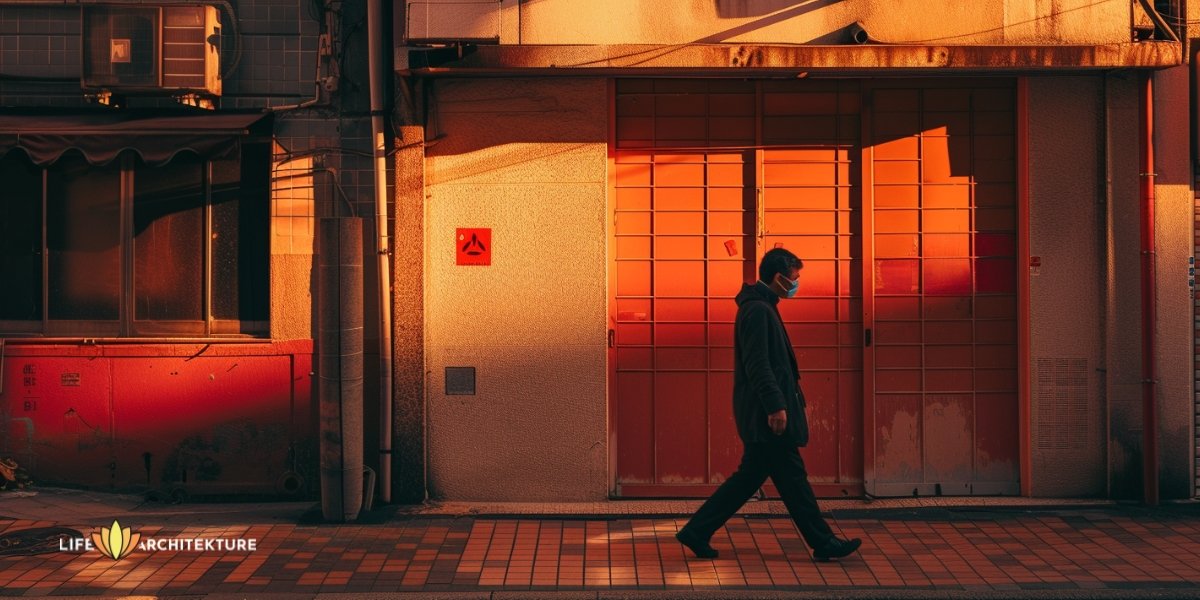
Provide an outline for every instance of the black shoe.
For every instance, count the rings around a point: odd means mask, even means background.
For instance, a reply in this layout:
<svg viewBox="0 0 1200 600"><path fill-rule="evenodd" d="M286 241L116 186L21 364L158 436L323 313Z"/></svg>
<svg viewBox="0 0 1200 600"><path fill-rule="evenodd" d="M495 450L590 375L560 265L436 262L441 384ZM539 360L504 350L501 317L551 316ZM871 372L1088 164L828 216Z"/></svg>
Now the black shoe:
<svg viewBox="0 0 1200 600"><path fill-rule="evenodd" d="M707 540L701 540L693 533L685 528L676 533L675 538L682 544L691 550L697 558L706 559L713 559L717 558L719 554L717 550L711 547Z"/></svg>
<svg viewBox="0 0 1200 600"><path fill-rule="evenodd" d="M839 539L835 536L822 547L814 550L813 555L814 560L820 562L827 562L833 559L839 559L847 556L858 550L862 543L860 539L856 538L848 540Z"/></svg>

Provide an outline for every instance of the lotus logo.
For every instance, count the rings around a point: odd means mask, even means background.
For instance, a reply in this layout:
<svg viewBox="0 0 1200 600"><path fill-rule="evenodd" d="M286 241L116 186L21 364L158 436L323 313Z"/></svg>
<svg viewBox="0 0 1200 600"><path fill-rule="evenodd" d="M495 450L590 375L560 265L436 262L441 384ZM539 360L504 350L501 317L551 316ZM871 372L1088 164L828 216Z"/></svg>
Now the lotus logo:
<svg viewBox="0 0 1200 600"><path fill-rule="evenodd" d="M141 537L140 533L131 533L130 527L122 528L118 522L114 520L111 527L101 527L99 531L93 531L91 538L96 549L100 551L103 555L114 560L118 560L128 555L136 548Z"/></svg>

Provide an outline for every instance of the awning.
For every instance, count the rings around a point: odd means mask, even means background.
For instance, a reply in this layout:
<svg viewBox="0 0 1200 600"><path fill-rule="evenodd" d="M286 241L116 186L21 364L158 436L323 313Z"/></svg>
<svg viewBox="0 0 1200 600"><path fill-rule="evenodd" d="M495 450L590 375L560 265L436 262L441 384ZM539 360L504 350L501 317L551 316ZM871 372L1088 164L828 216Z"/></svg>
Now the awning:
<svg viewBox="0 0 1200 600"><path fill-rule="evenodd" d="M204 158L217 158L235 149L245 136L269 135L270 124L265 113L177 113L158 111L109 110L73 113L0 110L0 157L15 149L23 150L36 165L43 166L51 164L69 150L77 150L92 164L107 164L125 151L137 152L147 164L159 165L169 161L179 152L192 152Z"/></svg>
<svg viewBox="0 0 1200 600"><path fill-rule="evenodd" d="M655 45L635 44L593 45L482 45L459 48L396 48L395 65L399 73L425 76L492 75L561 75L614 76L667 75L727 77L796 77L826 73L840 77L850 75L873 76L878 75L1016 73L1138 68L1159 69L1183 64L1183 45L1178 42L1142 42L1076 46L1052 45L961 46L864 44L839 46L759 44L748 43Z"/></svg>

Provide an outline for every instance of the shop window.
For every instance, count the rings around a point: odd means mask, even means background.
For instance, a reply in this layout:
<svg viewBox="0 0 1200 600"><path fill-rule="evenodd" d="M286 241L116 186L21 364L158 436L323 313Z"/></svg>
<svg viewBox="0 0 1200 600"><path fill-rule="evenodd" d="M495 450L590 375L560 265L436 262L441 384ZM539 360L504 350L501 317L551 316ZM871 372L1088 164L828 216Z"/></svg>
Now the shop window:
<svg viewBox="0 0 1200 600"><path fill-rule="evenodd" d="M0 296L0 334L97 337L123 336L184 337L230 334L261 335L267 333L268 296L268 198L269 150L266 144L245 144L231 156L208 160L183 151L161 166L144 163L136 153L126 153L106 165L94 165L72 150L44 169L33 165L23 152L12 151L0 159L0 264L0 275L10 291Z"/></svg>

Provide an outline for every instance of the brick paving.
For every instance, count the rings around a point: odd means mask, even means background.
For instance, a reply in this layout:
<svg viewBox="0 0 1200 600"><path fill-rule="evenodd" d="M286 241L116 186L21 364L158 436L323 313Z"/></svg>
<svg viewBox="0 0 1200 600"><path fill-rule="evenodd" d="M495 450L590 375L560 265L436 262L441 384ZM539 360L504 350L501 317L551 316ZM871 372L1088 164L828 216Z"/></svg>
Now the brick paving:
<svg viewBox="0 0 1200 600"><path fill-rule="evenodd" d="M255 552L137 551L117 562L92 552L54 551L36 555L0 557L0 595L158 594L165 595L299 593L585 590L736 590L925 589L970 591L1188 589L1200 588L1200 514L1196 511L1114 510L979 512L889 515L860 510L832 521L842 536L864 538L861 553L837 563L815 563L789 520L767 515L736 516L712 541L722 557L712 561L692 558L672 537L684 518L583 519L549 518L394 517L379 525L306 525L300 524L139 526L135 519L125 523L146 538L253 538L259 541ZM62 525L54 521L0 520L0 539L21 529Z"/></svg>

